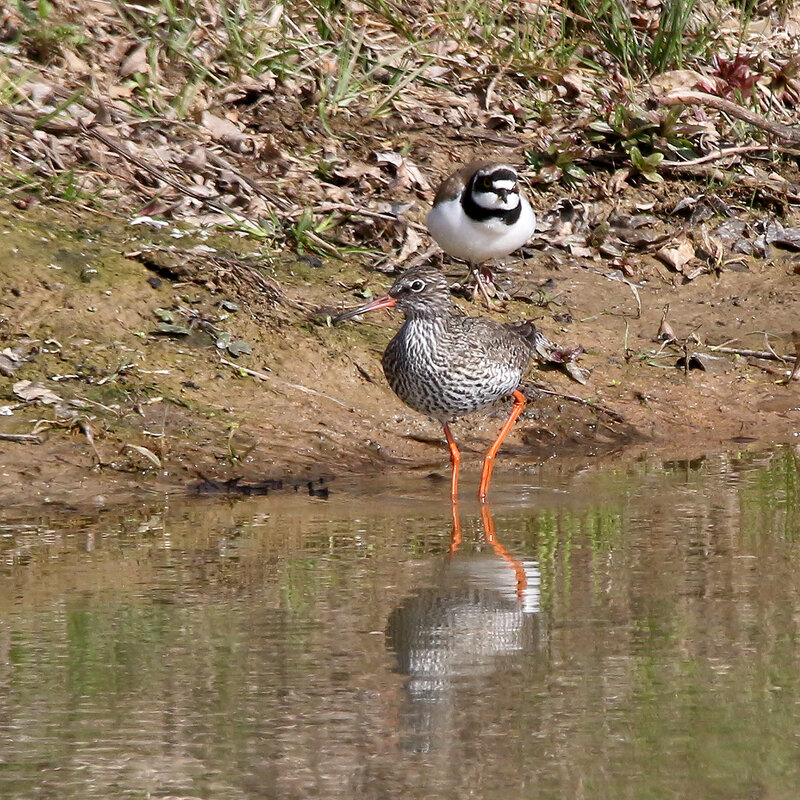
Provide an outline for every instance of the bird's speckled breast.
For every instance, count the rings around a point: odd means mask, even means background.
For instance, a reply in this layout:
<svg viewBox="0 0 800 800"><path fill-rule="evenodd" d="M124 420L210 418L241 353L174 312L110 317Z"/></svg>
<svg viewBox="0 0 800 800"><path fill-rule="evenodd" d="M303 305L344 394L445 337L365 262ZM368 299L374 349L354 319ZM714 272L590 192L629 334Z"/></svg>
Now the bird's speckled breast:
<svg viewBox="0 0 800 800"><path fill-rule="evenodd" d="M387 347L383 359L383 370L392 389L404 403L415 410L444 422L481 409L510 394L519 384L528 357L522 358L518 353L499 350L493 353L486 343L476 339L464 326L465 318L445 317L408 319Z"/></svg>

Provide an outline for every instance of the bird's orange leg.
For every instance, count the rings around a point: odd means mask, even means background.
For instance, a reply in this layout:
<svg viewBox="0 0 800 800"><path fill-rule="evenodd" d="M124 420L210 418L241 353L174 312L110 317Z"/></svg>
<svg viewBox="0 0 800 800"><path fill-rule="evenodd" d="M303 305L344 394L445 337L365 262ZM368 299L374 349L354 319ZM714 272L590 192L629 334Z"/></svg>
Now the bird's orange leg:
<svg viewBox="0 0 800 800"><path fill-rule="evenodd" d="M514 389L513 396L514 400L510 415L485 457L483 465L479 490L479 498L481 502L485 502L487 497L495 459L497 453L504 440L523 410L527 399L523 393Z"/></svg>
<svg viewBox="0 0 800 800"><path fill-rule="evenodd" d="M447 423L443 423L444 431L450 451L452 468L451 489L451 502L457 503L459 469L461 461L461 455Z"/></svg>
<svg viewBox="0 0 800 800"><path fill-rule="evenodd" d="M456 553L462 542L462 532L458 507L457 503L453 502L451 506L452 522L452 527L451 540L449 553L450 557Z"/></svg>

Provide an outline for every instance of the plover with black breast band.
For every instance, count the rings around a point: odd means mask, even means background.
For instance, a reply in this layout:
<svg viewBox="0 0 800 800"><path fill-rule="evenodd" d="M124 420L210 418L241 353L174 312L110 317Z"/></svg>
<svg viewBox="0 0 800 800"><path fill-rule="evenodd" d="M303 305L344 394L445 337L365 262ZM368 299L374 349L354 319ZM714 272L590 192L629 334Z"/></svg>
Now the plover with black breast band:
<svg viewBox="0 0 800 800"><path fill-rule="evenodd" d="M536 218L528 200L520 190L518 175L515 168L505 163L489 161L475 161L457 170L444 180L437 191L433 205L426 218L426 225L432 236L445 252L470 264L471 269L491 259L503 258L523 246L535 232ZM479 286L488 300L480 275L477 275Z"/></svg>

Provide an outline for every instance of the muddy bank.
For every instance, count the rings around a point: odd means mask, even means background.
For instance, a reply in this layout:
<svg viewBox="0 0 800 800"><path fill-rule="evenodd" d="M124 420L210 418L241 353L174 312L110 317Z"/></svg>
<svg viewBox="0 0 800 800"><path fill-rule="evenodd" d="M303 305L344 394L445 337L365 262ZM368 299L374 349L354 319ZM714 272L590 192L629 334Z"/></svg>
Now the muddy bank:
<svg viewBox="0 0 800 800"><path fill-rule="evenodd" d="M387 314L333 329L326 320L331 309L360 302L366 290L382 291L392 278L341 261L290 256L270 268L234 249L236 241L221 234L208 242L90 215L81 219L44 208L23 213L6 207L0 215L0 349L5 354L0 377L0 434L36 435L42 443L1 441L2 477L0 504L106 504L142 491L182 491L199 480L252 484L279 480L290 491L313 491L317 481L385 470L447 475L447 451L438 425L406 409L387 388L380 367L381 350L400 322ZM733 349L790 353L800 291L795 258L783 256L681 283L655 267L633 287L610 272L551 259L544 251L527 258L507 265L499 274L499 284L545 297L540 305L512 300L498 316L508 319L533 318L551 341L586 348L578 363L588 372L585 386L558 371L531 369L528 378L532 401L503 449L502 469L528 468L553 457L584 459L608 454L631 459L656 450L668 457L692 457L706 452L790 440L800 431L800 382L784 383L791 364L713 351L713 344ZM456 433L469 462L478 463L506 411L458 423ZM678 342L665 346L656 339L667 304L669 324ZM476 304L461 301L468 314L487 313ZM688 354L690 370L678 365Z"/></svg>

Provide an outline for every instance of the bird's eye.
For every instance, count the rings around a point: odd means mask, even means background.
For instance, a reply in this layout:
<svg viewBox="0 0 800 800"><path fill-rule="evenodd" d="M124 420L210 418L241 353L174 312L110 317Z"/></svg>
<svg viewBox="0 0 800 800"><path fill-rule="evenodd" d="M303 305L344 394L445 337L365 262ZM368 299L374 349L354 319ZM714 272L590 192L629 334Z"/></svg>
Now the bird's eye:
<svg viewBox="0 0 800 800"><path fill-rule="evenodd" d="M421 292L425 287L425 282L419 279L415 279L410 285L411 290L415 292Z"/></svg>

